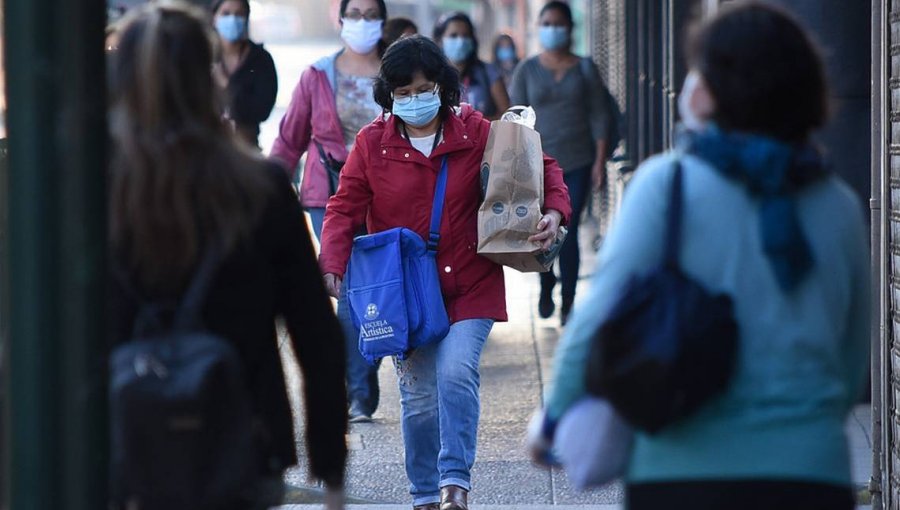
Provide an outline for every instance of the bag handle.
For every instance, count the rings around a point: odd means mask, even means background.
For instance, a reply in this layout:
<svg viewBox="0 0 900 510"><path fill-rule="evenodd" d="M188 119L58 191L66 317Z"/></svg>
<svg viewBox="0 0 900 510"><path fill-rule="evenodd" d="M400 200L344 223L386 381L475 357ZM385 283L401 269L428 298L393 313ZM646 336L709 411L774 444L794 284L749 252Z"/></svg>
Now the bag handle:
<svg viewBox="0 0 900 510"><path fill-rule="evenodd" d="M440 240L440 228L447 184L448 164L447 162L448 156L444 155L442 159L441 168L440 172L438 176L433 201L429 234L426 246L428 251L435 253L438 248L438 244Z"/></svg>
<svg viewBox="0 0 900 510"><path fill-rule="evenodd" d="M675 159L675 166L670 193L670 201L668 206L666 240L666 245L664 259L664 263L667 267L675 269L679 266L679 257L681 232L683 201L682 202L683 186L682 166L679 159Z"/></svg>

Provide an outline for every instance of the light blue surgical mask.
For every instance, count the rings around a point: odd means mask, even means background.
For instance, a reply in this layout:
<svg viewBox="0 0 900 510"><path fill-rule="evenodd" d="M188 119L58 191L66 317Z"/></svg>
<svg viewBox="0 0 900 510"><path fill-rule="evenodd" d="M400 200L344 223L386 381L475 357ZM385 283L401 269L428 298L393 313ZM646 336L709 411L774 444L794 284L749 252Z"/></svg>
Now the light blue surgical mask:
<svg viewBox="0 0 900 510"><path fill-rule="evenodd" d="M547 26L540 26L538 35L541 44L545 49L550 50L562 49L569 44L569 28L564 26L555 26L549 25Z"/></svg>
<svg viewBox="0 0 900 510"><path fill-rule="evenodd" d="M515 50L511 47L501 47L497 49L497 59L502 62L510 62L515 60L516 56Z"/></svg>
<svg viewBox="0 0 900 510"><path fill-rule="evenodd" d="M247 18L242 16L232 15L223 15L216 18L215 26L217 31L224 40L231 42L236 42L245 38L247 33Z"/></svg>
<svg viewBox="0 0 900 510"><path fill-rule="evenodd" d="M421 127L426 125L432 121L437 115L441 106L441 99L439 89L435 90L411 95L412 96L397 96L393 98L393 102L392 113L397 116L407 124L414 127Z"/></svg>
<svg viewBox="0 0 900 510"><path fill-rule="evenodd" d="M452 62L459 63L466 61L469 57L474 49L474 42L472 38L468 37L443 37L442 42L443 50L448 59Z"/></svg>

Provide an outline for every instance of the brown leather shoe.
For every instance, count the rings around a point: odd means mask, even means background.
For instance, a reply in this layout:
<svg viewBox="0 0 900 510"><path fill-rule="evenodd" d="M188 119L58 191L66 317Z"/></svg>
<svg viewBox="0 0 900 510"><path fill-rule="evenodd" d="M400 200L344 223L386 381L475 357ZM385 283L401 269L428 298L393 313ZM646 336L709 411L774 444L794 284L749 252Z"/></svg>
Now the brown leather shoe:
<svg viewBox="0 0 900 510"><path fill-rule="evenodd" d="M468 510L467 501L467 495L468 491L456 485L449 485L441 488L441 501L439 510Z"/></svg>
<svg viewBox="0 0 900 510"><path fill-rule="evenodd" d="M430 504L418 505L413 506L413 510L440 510L440 506L439 503L428 503Z"/></svg>

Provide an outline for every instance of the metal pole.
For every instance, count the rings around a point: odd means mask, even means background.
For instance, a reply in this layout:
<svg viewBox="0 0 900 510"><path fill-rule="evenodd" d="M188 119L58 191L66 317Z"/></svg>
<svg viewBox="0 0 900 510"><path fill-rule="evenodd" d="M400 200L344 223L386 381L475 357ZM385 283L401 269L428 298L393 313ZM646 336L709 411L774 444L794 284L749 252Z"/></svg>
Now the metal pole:
<svg viewBox="0 0 900 510"><path fill-rule="evenodd" d="M871 192L870 205L871 231L872 317L871 362L872 475L869 485L873 510L882 510L890 501L885 452L890 451L886 441L890 436L886 429L885 408L884 399L889 390L885 384L890 373L886 364L889 342L887 323L891 316L887 311L886 295L888 284L886 265L888 250L887 224L889 203L885 191L889 178L886 158L887 136L886 107L887 61L887 50L886 45L887 23L883 0L872 0L871 31L872 52L871 73L872 78L871 103L872 132L871 137Z"/></svg>
<svg viewBox="0 0 900 510"><path fill-rule="evenodd" d="M6 44L7 87L9 110L9 200L5 204L9 217L10 439L4 450L10 454L10 508L44 510L63 508L79 510L106 508L106 452L104 284L105 268L105 79L103 45L106 3L102 0L31 0L7 3L4 16Z"/></svg>

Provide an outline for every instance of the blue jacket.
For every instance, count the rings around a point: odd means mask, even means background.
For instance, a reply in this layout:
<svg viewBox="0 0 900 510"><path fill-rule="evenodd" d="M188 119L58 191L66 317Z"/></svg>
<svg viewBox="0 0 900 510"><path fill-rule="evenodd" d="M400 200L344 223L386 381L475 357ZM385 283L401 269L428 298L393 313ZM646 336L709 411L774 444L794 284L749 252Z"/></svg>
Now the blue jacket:
<svg viewBox="0 0 900 510"><path fill-rule="evenodd" d="M680 260L684 271L712 290L726 292L733 296L740 335L738 365L729 389L694 416L653 436L638 434L626 478L628 482L758 478L815 481L845 485L851 484L849 453L843 424L865 381L869 336L869 272L866 228L860 203L841 179L830 175L796 194L796 213L812 252L813 266L806 278L791 291L782 291L763 252L759 223L759 200L737 181L729 179L697 157L684 155L684 226ZM584 365L590 338L609 310L627 278L648 271L660 260L674 153L651 158L641 166L627 189L619 216L603 246L598 267L587 296L577 306L556 353L554 376L546 398L548 416L557 418L584 393Z"/></svg>

